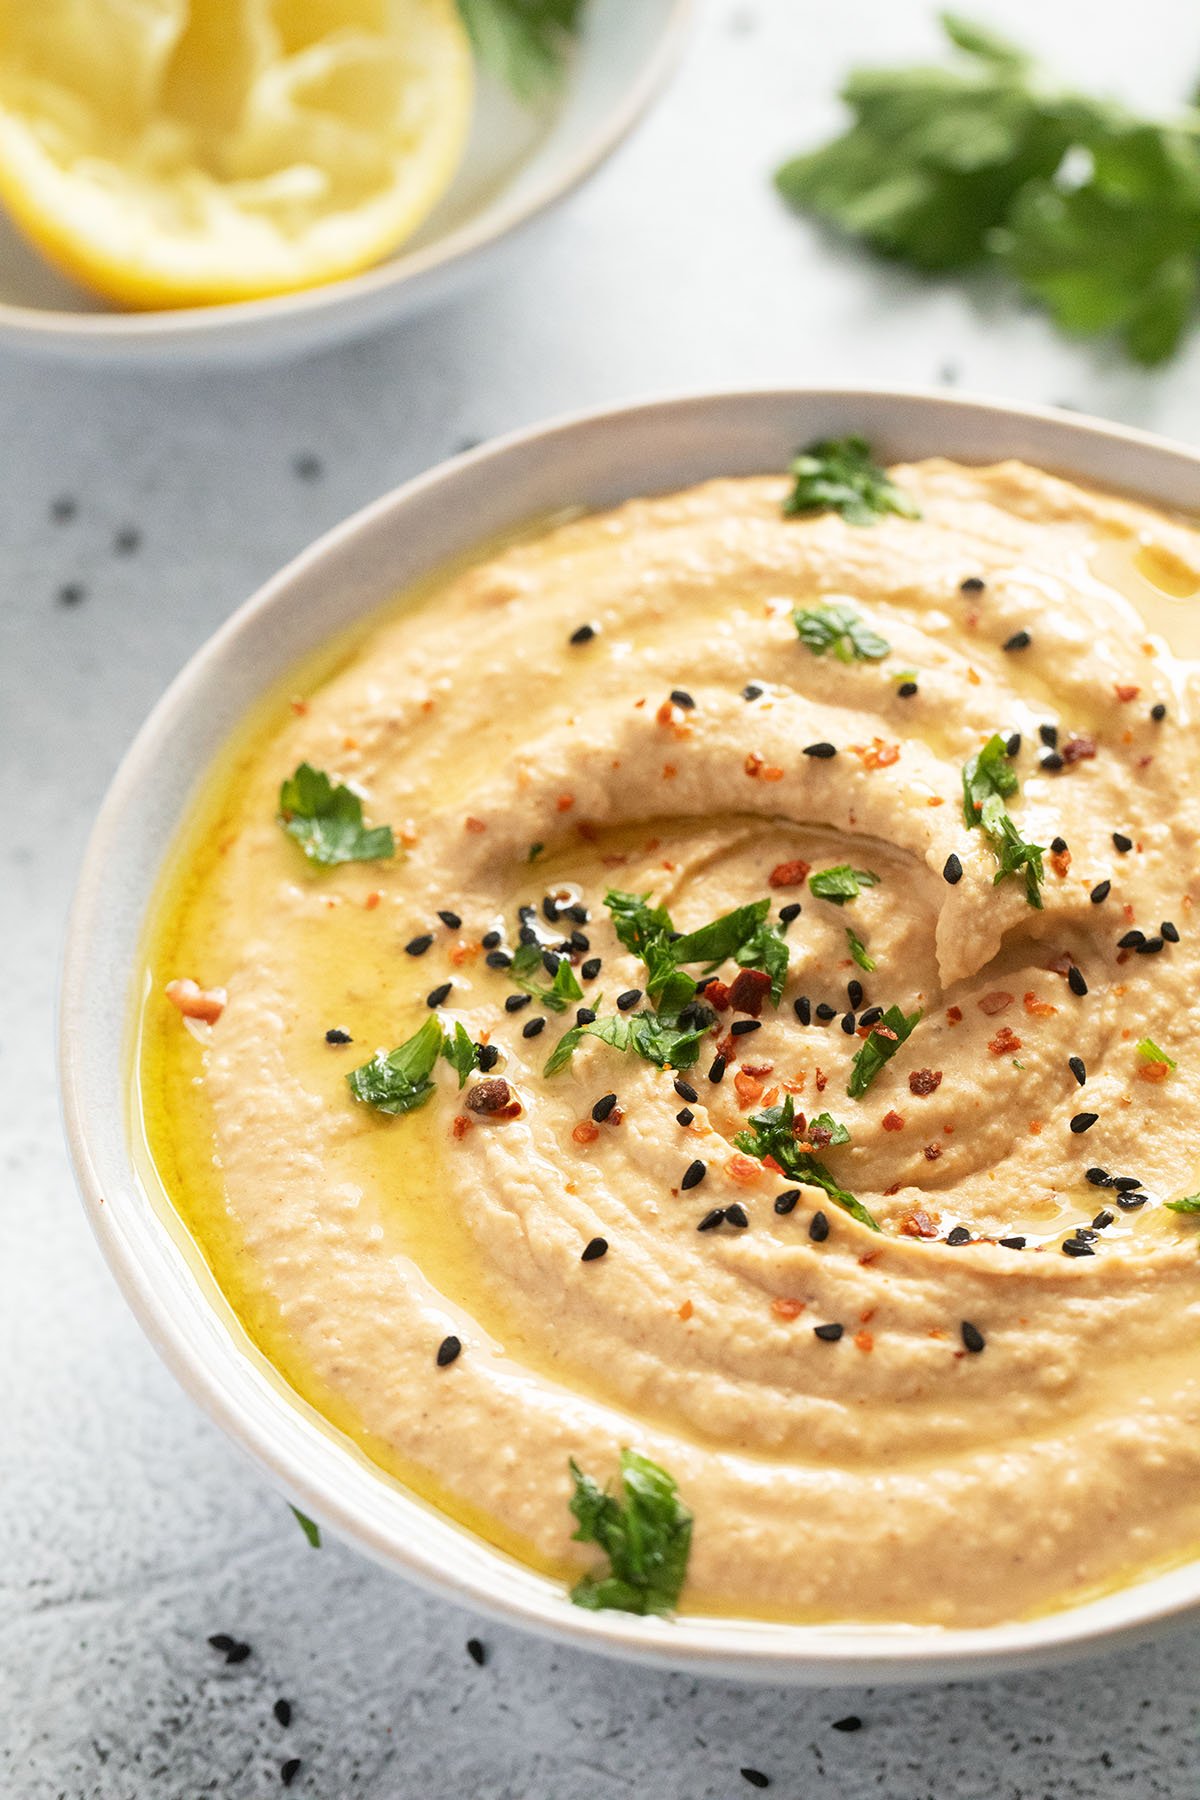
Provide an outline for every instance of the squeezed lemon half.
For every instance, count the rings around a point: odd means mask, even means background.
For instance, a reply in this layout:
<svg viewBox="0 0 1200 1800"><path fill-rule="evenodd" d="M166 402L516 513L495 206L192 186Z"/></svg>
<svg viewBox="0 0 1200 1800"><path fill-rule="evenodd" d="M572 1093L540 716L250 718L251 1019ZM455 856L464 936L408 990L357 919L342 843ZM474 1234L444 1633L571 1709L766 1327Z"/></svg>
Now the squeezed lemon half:
<svg viewBox="0 0 1200 1800"><path fill-rule="evenodd" d="M41 252L73 278L121 306L152 308L231 302L313 286L356 272L390 252L426 217L455 174L468 127L473 88L471 51L454 0L0 0L0 203Z"/></svg>

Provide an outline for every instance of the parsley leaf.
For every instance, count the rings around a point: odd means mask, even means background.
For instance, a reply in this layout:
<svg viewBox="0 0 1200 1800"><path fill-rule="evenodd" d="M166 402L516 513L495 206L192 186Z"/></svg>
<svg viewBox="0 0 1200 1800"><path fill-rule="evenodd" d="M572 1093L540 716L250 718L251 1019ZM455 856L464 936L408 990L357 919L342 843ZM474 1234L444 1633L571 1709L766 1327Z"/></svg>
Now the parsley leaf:
<svg viewBox="0 0 1200 1800"><path fill-rule="evenodd" d="M874 872L855 869L843 863L812 874L809 878L809 888L814 896L828 900L840 907L848 901L858 897L863 890L879 884L880 878Z"/></svg>
<svg viewBox="0 0 1200 1800"><path fill-rule="evenodd" d="M1177 1069L1177 1063L1148 1037L1139 1041L1135 1047L1137 1054L1149 1062L1166 1066L1169 1071Z"/></svg>
<svg viewBox="0 0 1200 1800"><path fill-rule="evenodd" d="M851 927L847 926L846 933L848 948L855 963L866 972L875 972L877 965L875 961L868 953L864 944Z"/></svg>
<svg viewBox="0 0 1200 1800"><path fill-rule="evenodd" d="M969 759L963 770L963 817L968 827L982 829L1000 863L994 884L1023 870L1027 903L1035 909L1042 909L1040 887L1044 878L1043 847L1025 840L1001 802L1018 790L1018 778L1007 756L1004 739L995 733L976 755Z"/></svg>
<svg viewBox="0 0 1200 1800"><path fill-rule="evenodd" d="M1185 1196L1173 1201L1168 1201L1164 1203L1167 1209L1183 1214L1193 1214L1200 1213L1200 1193L1189 1196Z"/></svg>
<svg viewBox="0 0 1200 1800"><path fill-rule="evenodd" d="M975 756L969 759L963 770L963 814L965 823L972 828L979 824L983 803L991 795L1007 798L1018 790L1018 777L1007 755L1005 739L995 733Z"/></svg>
<svg viewBox="0 0 1200 1800"><path fill-rule="evenodd" d="M610 1562L609 1574L586 1574L572 1588L570 1597L574 1604L591 1610L612 1609L639 1614L667 1614L674 1608L684 1583L691 1542L692 1516L679 1499L676 1482L666 1471L638 1452L626 1448L621 1451L621 1498L604 1491L571 1460L570 1469L575 1488L568 1506L579 1524L573 1540L598 1544Z"/></svg>
<svg viewBox="0 0 1200 1800"><path fill-rule="evenodd" d="M822 1188L834 1202L870 1229L879 1231L879 1226L867 1208L852 1194L840 1186L829 1170L797 1141L793 1099L788 1094L782 1103L749 1117L748 1128L735 1135L733 1142L738 1149L761 1160L769 1156L788 1178ZM808 1122L806 1144L811 1144L814 1134L820 1134L821 1142L836 1146L850 1142L850 1132L826 1112Z"/></svg>
<svg viewBox="0 0 1200 1800"><path fill-rule="evenodd" d="M391 826L364 829L361 799L345 784L333 785L328 775L305 762L280 787L278 823L299 844L308 860L323 866L390 858L396 853Z"/></svg>
<svg viewBox="0 0 1200 1800"><path fill-rule="evenodd" d="M859 1098L866 1092L885 1064L910 1035L922 1016L920 1009L907 1016L898 1006L892 1004L873 1028L868 1038L864 1040L852 1061L852 1075L846 1091L850 1097Z"/></svg>
<svg viewBox="0 0 1200 1800"><path fill-rule="evenodd" d="M539 1004L555 1012L564 1012L570 1003L583 999L583 992L566 956L559 956L551 985L533 979L535 973L544 973L543 948L537 943L519 945L513 954L508 974L514 985L535 998Z"/></svg>
<svg viewBox="0 0 1200 1800"><path fill-rule="evenodd" d="M441 1055L454 1067L458 1076L458 1085L460 1092L470 1075L478 1065L481 1047L473 1041L461 1021L457 1021L452 1035L448 1034L444 1037Z"/></svg>
<svg viewBox="0 0 1200 1800"><path fill-rule="evenodd" d="M1069 91L1043 74L1022 51L968 21L944 15L942 28L963 57L950 66L858 70L841 90L853 117L848 129L830 142L783 165L775 179L788 202L887 255L926 271L956 270L987 262L1008 272L1065 330L1082 335L1114 333L1134 360L1151 365L1172 355L1195 313L1200 277L1200 140L1192 116L1166 124L1138 118L1121 106Z"/></svg>
<svg viewBox="0 0 1200 1800"><path fill-rule="evenodd" d="M823 603L816 607L797 610L793 615L793 621L802 642L818 657L830 650L841 661L848 664L857 660L879 660L890 654L890 644L866 625L853 607L840 603Z"/></svg>
<svg viewBox="0 0 1200 1800"><path fill-rule="evenodd" d="M321 1534L319 1525L292 1504L290 1507L311 1547L321 1549Z"/></svg>
<svg viewBox="0 0 1200 1800"><path fill-rule="evenodd" d="M828 510L837 511L847 523L859 526L871 525L891 512L909 519L920 518L920 511L911 497L893 483L885 470L872 461L869 443L860 436L851 435L842 439L817 441L797 452L788 468L795 484L781 507L785 516L801 516Z"/></svg>
<svg viewBox="0 0 1200 1800"><path fill-rule="evenodd" d="M459 9L481 61L524 102L537 100L560 84L571 37L578 32L585 0L458 0Z"/></svg>
<svg viewBox="0 0 1200 1800"><path fill-rule="evenodd" d="M696 1023L687 1023L650 1012L618 1014L573 1027L563 1034L544 1066L543 1074L550 1077L566 1067L584 1036L593 1036L615 1049L634 1053L662 1068L687 1069L695 1064L702 1043L715 1015L701 1006Z"/></svg>
<svg viewBox="0 0 1200 1800"><path fill-rule="evenodd" d="M604 902L611 915L614 929L620 942L635 955L644 960L646 948L673 934L673 927L670 915L664 906L650 906L648 894L635 894L613 889L606 892Z"/></svg>
<svg viewBox="0 0 1200 1800"><path fill-rule="evenodd" d="M694 995L695 982L678 971L681 964L704 963L711 969L732 958L740 967L760 969L771 977L773 1003L779 1004L790 956L781 932L767 921L771 903L768 899L747 903L688 934L676 934L666 908L649 906L649 896L610 890L605 897L619 940L645 963L648 971L646 993L661 1013L675 1014L683 1009Z"/></svg>
<svg viewBox="0 0 1200 1800"><path fill-rule="evenodd" d="M393 1116L413 1111L425 1104L435 1090L432 1074L445 1043L445 1035L437 1015L431 1015L413 1036L389 1053L378 1052L366 1063L348 1074L346 1079L355 1099L383 1113Z"/></svg>

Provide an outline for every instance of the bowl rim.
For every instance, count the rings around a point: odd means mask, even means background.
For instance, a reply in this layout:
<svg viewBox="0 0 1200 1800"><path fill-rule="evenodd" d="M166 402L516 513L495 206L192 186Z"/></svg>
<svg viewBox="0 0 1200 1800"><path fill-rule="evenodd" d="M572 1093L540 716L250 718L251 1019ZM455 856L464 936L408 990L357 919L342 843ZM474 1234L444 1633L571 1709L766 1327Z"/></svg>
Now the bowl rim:
<svg viewBox="0 0 1200 1800"><path fill-rule="evenodd" d="M295 291L221 305L133 310L76 311L61 307L40 307L0 300L0 341L35 349L105 350L160 349L206 344L226 334L292 326L340 305L350 310L376 308L390 290L411 287L414 304L435 296L450 270L483 255L557 209L604 165L643 118L681 58L697 0L665 0L666 9L657 41L632 80L578 148L556 172L548 172L523 200L503 202L487 220L468 221L418 251L403 251L356 274Z"/></svg>
<svg viewBox="0 0 1200 1800"><path fill-rule="evenodd" d="M91 1030L86 992L96 935L102 932L109 844L140 798L175 716L197 706L221 660L251 626L287 609L300 585L434 496L483 471L503 489L503 466L532 451L562 469L571 445L621 435L635 425L713 434L710 474L723 473L721 429L740 416L776 410L844 415L843 430L870 408L889 416L897 436L928 436L936 422L954 418L967 431L997 428L999 455L1013 454L1003 436L1061 442L1065 454L1048 465L1103 486L1070 456L1071 444L1125 453L1141 470L1160 462L1200 496L1200 452L1153 434L1072 413L920 388L797 386L694 392L583 410L511 432L422 472L326 532L256 590L187 660L140 728L111 781L83 856L66 932L59 982L58 1063L63 1122L77 1184L97 1241L138 1321L182 1386L266 1476L305 1512L420 1587L502 1621L596 1652L699 1673L817 1685L905 1682L983 1675L1079 1657L1158 1633L1200 1608L1200 1557L1095 1599L1026 1621L976 1628L841 1624L792 1624L685 1616L671 1621L581 1611L568 1603L560 1586L524 1568L367 1467L368 1484L388 1497L377 1518L361 1494L348 1496L347 1451L306 1420L302 1401L279 1385L277 1431L247 1416L248 1382L261 1381L223 1327L193 1271L178 1260L190 1298L230 1367L244 1362L240 1395L231 1392L213 1355L198 1354L168 1293L144 1263L127 1219L143 1199L122 1118L123 1167L114 1175L92 1152L111 1117L110 1095L91 1091L81 1052ZM179 821L152 846L155 874L160 873ZM353 603L345 618L366 618L381 602L377 589L372 600ZM153 881L137 894L137 912L143 918ZM159 1217L153 1231L166 1246L171 1228ZM1153 497L1153 484L1123 489Z"/></svg>

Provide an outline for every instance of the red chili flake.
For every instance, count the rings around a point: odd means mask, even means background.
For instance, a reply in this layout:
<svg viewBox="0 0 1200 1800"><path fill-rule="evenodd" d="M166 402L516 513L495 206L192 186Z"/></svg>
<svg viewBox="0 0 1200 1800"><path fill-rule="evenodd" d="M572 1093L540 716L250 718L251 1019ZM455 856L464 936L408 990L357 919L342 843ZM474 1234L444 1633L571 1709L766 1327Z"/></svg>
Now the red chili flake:
<svg viewBox="0 0 1200 1800"><path fill-rule="evenodd" d="M455 1116L452 1125L452 1135L457 1140L463 1139L472 1128L472 1121L464 1115L460 1114Z"/></svg>
<svg viewBox="0 0 1200 1800"><path fill-rule="evenodd" d="M572 1138L577 1144L585 1145L595 1141L599 1134L599 1129L595 1122L590 1119L579 1120L572 1130Z"/></svg>
<svg viewBox="0 0 1200 1800"><path fill-rule="evenodd" d="M301 716L307 715L308 710L308 704L306 700L299 698L292 698L289 702L290 707L294 714Z"/></svg>
<svg viewBox="0 0 1200 1800"><path fill-rule="evenodd" d="M981 997L977 1003L980 1011L989 1016L993 1016L1006 1009L1014 1002L1014 996L1010 993L998 990L989 993Z"/></svg>
<svg viewBox="0 0 1200 1800"><path fill-rule="evenodd" d="M727 1033L718 1043L716 1047L716 1054L728 1063L734 1060L738 1041L731 1033Z"/></svg>
<svg viewBox="0 0 1200 1800"><path fill-rule="evenodd" d="M1065 878L1069 872L1071 864L1071 855L1069 850L1062 851L1052 851L1049 856L1049 861L1054 872L1061 878Z"/></svg>
<svg viewBox="0 0 1200 1800"><path fill-rule="evenodd" d="M988 1047L992 1054L997 1055L1010 1054L1020 1049L1022 1045L1022 1040L1014 1034L1010 1027L1006 1026L1001 1027L998 1033L989 1043Z"/></svg>
<svg viewBox="0 0 1200 1800"><path fill-rule="evenodd" d="M662 770L662 779L667 780L674 779L677 775L678 771L676 765L669 763L664 763Z"/></svg>
<svg viewBox="0 0 1200 1800"><path fill-rule="evenodd" d="M940 1156L942 1152L942 1147L936 1143L932 1143L925 1146L923 1154L928 1161L932 1162L937 1160Z"/></svg>
<svg viewBox="0 0 1200 1800"><path fill-rule="evenodd" d="M740 1153L735 1153L725 1165L725 1171L731 1180L742 1185L751 1185L760 1181L763 1172L761 1163Z"/></svg>
<svg viewBox="0 0 1200 1800"><path fill-rule="evenodd" d="M1065 763L1072 764L1095 757L1097 748L1095 741L1091 736L1084 734L1076 734L1066 739L1062 744L1059 751ZM1118 690L1119 697L1123 699L1135 697L1139 690L1133 689L1127 696Z"/></svg>
<svg viewBox="0 0 1200 1800"><path fill-rule="evenodd" d="M681 1320L685 1322L693 1316L694 1310L693 1302L689 1299L686 1299L677 1310L678 1316Z"/></svg>
<svg viewBox="0 0 1200 1800"><path fill-rule="evenodd" d="M480 943L469 943L464 940L460 940L449 950L449 959L453 966L459 967L464 963L475 959L480 953L482 947Z"/></svg>
<svg viewBox="0 0 1200 1800"><path fill-rule="evenodd" d="M1140 689L1137 685L1119 684L1114 684L1114 691L1119 702L1126 703L1131 702L1139 696Z"/></svg>
<svg viewBox="0 0 1200 1800"><path fill-rule="evenodd" d="M372 890L366 896L363 903L366 910L375 910L381 902L382 898L381 892L377 890Z"/></svg>
<svg viewBox="0 0 1200 1800"><path fill-rule="evenodd" d="M752 1076L744 1069L739 1069L734 1076L734 1085L740 1105L745 1109L757 1103L761 1098L763 1091L763 1081Z"/></svg>
<svg viewBox="0 0 1200 1800"><path fill-rule="evenodd" d="M769 875L767 884L772 888L783 888L801 885L810 873L811 865L802 859L794 859L776 865Z"/></svg>
<svg viewBox="0 0 1200 1800"><path fill-rule="evenodd" d="M904 1127L904 1118L894 1110L890 1110L883 1118L881 1123L884 1130L891 1132L901 1131Z"/></svg>
<svg viewBox="0 0 1200 1800"><path fill-rule="evenodd" d="M818 1066L815 1071L815 1082L818 1092L823 1092L827 1086L828 1078L822 1069Z"/></svg>
<svg viewBox="0 0 1200 1800"><path fill-rule="evenodd" d="M900 1223L900 1234L925 1239L932 1239L938 1237L940 1226L939 1216L920 1207L915 1207L903 1216Z"/></svg>
<svg viewBox="0 0 1200 1800"><path fill-rule="evenodd" d="M760 1016L763 1004L771 989L771 977L764 972L752 968L740 971L729 988L729 1004L733 1010L746 1013L756 1018Z"/></svg>
<svg viewBox="0 0 1200 1800"><path fill-rule="evenodd" d="M196 1019L212 1024L217 1020L224 1009L227 998L225 990L220 988L204 990L191 978L175 979L165 985L166 996L184 1017Z"/></svg>
<svg viewBox="0 0 1200 1800"><path fill-rule="evenodd" d="M869 746L852 745L848 747L851 752L859 757L865 770L871 771L894 764L899 760L900 748L898 744L891 744L879 737L874 737Z"/></svg>
<svg viewBox="0 0 1200 1800"><path fill-rule="evenodd" d="M825 1149L832 1141L832 1133L830 1128L814 1125L809 1127L807 1132L809 1149Z"/></svg>
<svg viewBox="0 0 1200 1800"><path fill-rule="evenodd" d="M792 1321L806 1309L806 1302L801 1300L783 1297L777 1297L771 1301L771 1312L782 1321Z"/></svg>
<svg viewBox="0 0 1200 1800"><path fill-rule="evenodd" d="M881 1038L891 1041L897 1041L897 1033L889 1027L881 1025L875 1025L872 1029L873 1034Z"/></svg>
<svg viewBox="0 0 1200 1800"><path fill-rule="evenodd" d="M862 1352L867 1353L872 1352L874 1343L873 1335L865 1329L861 1329L855 1334L854 1341L855 1347Z"/></svg>
<svg viewBox="0 0 1200 1800"><path fill-rule="evenodd" d="M911 1093L916 1096L926 1096L933 1093L941 1084L943 1077L942 1071L936 1071L926 1068L910 1072L908 1082Z"/></svg>
<svg viewBox="0 0 1200 1800"><path fill-rule="evenodd" d="M763 766L763 758L755 752L748 753L744 761L744 772L753 779L758 776Z"/></svg>
<svg viewBox="0 0 1200 1800"><path fill-rule="evenodd" d="M718 980L714 980L709 982L704 991L702 998L719 1011L727 1010L730 1003L730 989L729 985Z"/></svg>
<svg viewBox="0 0 1200 1800"><path fill-rule="evenodd" d="M954 1026L961 1022L963 1015L961 1008L956 1005L947 1008L946 1018L949 1025Z"/></svg>
<svg viewBox="0 0 1200 1800"><path fill-rule="evenodd" d="M764 1077L773 1072L773 1064L769 1062L754 1064L743 1062L741 1066L743 1072L753 1077Z"/></svg>
<svg viewBox="0 0 1200 1800"><path fill-rule="evenodd" d="M1051 1003L1039 1000L1034 991L1026 991L1023 997L1024 1007L1027 1013L1035 1017L1047 1017L1055 1015L1058 1009Z"/></svg>
<svg viewBox="0 0 1200 1800"><path fill-rule="evenodd" d="M764 781L772 783L782 780L785 772L781 767L774 765L764 765L761 770L761 777Z"/></svg>
<svg viewBox="0 0 1200 1800"><path fill-rule="evenodd" d="M1166 1080L1170 1072L1168 1065L1164 1063L1153 1062L1145 1064L1138 1069L1139 1076L1142 1081L1155 1084L1160 1083Z"/></svg>
<svg viewBox="0 0 1200 1800"><path fill-rule="evenodd" d="M468 815L464 822L466 830L473 834L479 834L485 832L487 828L485 823L476 817Z"/></svg>
<svg viewBox="0 0 1200 1800"><path fill-rule="evenodd" d="M561 813L571 810L575 804L575 800L573 794L562 794L557 798L556 805L556 810Z"/></svg>

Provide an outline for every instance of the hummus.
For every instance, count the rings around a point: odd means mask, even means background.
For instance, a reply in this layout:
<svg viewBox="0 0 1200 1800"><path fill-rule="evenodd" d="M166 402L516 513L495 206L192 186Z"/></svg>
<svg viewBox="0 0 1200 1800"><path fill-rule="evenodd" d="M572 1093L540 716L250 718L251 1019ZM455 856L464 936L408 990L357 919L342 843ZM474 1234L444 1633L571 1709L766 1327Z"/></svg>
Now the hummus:
<svg viewBox="0 0 1200 1800"><path fill-rule="evenodd" d="M1168 1205L1200 1188L1198 672L1166 641L1200 583L1200 537L1183 524L1013 462L982 469L932 461L892 471L920 517L782 516L783 478L724 480L556 526L438 582L270 705L212 780L153 926L139 1060L147 1142L165 1187L249 1336L289 1384L390 1474L527 1563L568 1579L596 1565L595 1549L572 1542L569 1459L603 1483L630 1445L670 1472L695 1520L684 1608L800 1619L986 1625L1083 1599L1200 1551L1200 1275L1196 1220ZM603 1022L653 1014L647 963L617 936L608 891L650 896L685 935L753 901L787 954L779 1004L730 960L688 962L699 995L690 1067L673 1069L586 1031L554 1074L544 1067L582 1006ZM394 828L396 856L317 868L278 823L280 785L304 762L361 795L367 826ZM443 1058L425 1104L393 1118L356 1099L345 1078L436 1016L487 1052L462 1086ZM803 1174L794 1179L750 1121L784 1109ZM549 955L522 988L509 961L525 935ZM561 962L562 1012L541 1000Z"/></svg>

